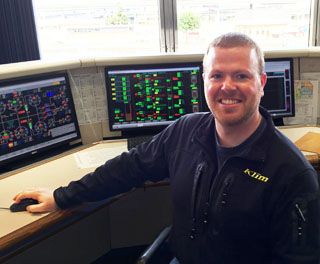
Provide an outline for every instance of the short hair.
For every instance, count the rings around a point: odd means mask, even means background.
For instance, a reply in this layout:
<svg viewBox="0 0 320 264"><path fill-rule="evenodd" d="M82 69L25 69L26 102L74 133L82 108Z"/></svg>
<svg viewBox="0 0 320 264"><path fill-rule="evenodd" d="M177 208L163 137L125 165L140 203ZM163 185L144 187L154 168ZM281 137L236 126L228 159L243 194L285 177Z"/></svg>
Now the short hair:
<svg viewBox="0 0 320 264"><path fill-rule="evenodd" d="M224 48L245 47L250 47L255 50L257 56L258 62L258 71L261 76L264 73L265 67L264 55L261 49L255 41L254 41L248 36L244 34L236 32L230 32L232 33L227 33L220 36L214 39L209 45L206 53L203 60L203 67L205 70L205 67L207 56L211 48L217 47Z"/></svg>

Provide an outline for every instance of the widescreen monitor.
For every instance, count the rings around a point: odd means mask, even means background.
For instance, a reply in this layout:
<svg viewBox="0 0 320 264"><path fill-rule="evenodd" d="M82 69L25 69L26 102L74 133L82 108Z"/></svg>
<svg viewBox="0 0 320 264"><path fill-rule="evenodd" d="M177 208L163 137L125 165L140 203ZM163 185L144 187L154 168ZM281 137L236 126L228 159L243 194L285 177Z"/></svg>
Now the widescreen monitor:
<svg viewBox="0 0 320 264"><path fill-rule="evenodd" d="M105 67L109 120L110 130L114 131L118 130L123 131L156 131L170 124L182 116L188 113L193 113L201 111L204 98L203 94L202 67L200 62L198 63L175 63L140 65L126 65L110 67Z"/></svg>
<svg viewBox="0 0 320 264"><path fill-rule="evenodd" d="M38 76L32 76L0 81L0 164L30 156L30 154L44 153L51 148L63 145L80 138L80 134L71 92L68 76L66 73L54 73Z"/></svg>
<svg viewBox="0 0 320 264"><path fill-rule="evenodd" d="M290 117L295 115L294 93L293 64L293 58L278 58L276 59L266 59L265 66L265 71L267 75L267 81L266 85L264 89L264 96L262 97L261 104L264 108L266 108L276 122L282 123L282 117Z"/></svg>

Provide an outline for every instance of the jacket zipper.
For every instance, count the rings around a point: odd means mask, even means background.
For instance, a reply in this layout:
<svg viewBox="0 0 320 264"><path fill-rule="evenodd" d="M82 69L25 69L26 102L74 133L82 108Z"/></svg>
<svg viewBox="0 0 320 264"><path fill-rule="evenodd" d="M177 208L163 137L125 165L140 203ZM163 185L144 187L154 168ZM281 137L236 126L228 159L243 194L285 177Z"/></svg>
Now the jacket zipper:
<svg viewBox="0 0 320 264"><path fill-rule="evenodd" d="M199 192L201 176L202 176L207 164L205 163L207 162L201 162L197 167L194 178L193 189L192 187L191 204L191 210L192 222L192 227L191 232L189 237L190 239L194 239L196 231L196 207L197 197L199 197L198 192Z"/></svg>
<svg viewBox="0 0 320 264"><path fill-rule="evenodd" d="M219 230L221 222L221 210L223 206L227 203L228 196L230 187L231 187L234 179L234 175L231 173L226 176L226 178L222 181L221 186L222 187L218 189L217 193L214 198L214 204L212 213L214 216L213 229L213 233L216 234L220 231ZM211 194L209 198L210 200L211 198ZM213 188L216 189L218 188Z"/></svg>
<svg viewBox="0 0 320 264"><path fill-rule="evenodd" d="M296 245L299 246L303 246L305 243L305 232L306 218L304 213L302 212L304 211L303 208L301 208L302 203L299 204L297 201L294 206L296 211L297 219L295 226L295 237Z"/></svg>

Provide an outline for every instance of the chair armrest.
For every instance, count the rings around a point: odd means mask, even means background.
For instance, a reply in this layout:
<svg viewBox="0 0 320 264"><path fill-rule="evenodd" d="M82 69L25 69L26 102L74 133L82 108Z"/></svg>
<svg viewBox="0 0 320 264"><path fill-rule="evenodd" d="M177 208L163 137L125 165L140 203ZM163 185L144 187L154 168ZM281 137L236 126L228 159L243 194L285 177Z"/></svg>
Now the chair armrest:
<svg viewBox="0 0 320 264"><path fill-rule="evenodd" d="M137 261L136 264L146 264L150 259L153 255L156 250L166 241L169 235L171 230L171 226L164 228L158 236L153 242L142 254Z"/></svg>

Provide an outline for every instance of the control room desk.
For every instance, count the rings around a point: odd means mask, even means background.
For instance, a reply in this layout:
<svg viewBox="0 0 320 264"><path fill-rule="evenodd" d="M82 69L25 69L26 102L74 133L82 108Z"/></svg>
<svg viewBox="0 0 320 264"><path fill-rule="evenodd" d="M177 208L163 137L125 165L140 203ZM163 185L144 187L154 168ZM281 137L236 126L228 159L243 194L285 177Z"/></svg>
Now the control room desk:
<svg viewBox="0 0 320 264"><path fill-rule="evenodd" d="M130 204L130 200L135 200L143 206L144 200L148 200L145 195L153 195L156 191L158 196L163 196L162 190L163 186L167 188L169 183L161 183L157 184L148 184L131 192L114 197L100 202L83 205L70 210L59 210L51 213L31 214L27 212L23 212L13 213L8 210L0 210L0 263L22 263L19 261L11 261L24 254L34 248L40 247L44 240L65 232L65 238L76 237L79 232L88 232L87 236L91 243L86 240L83 235L76 240L83 240L85 241L72 241L77 249L84 245L88 244L87 251L82 257L77 257L82 260L75 263L89 263L84 259L91 253L97 256L104 254L110 249L112 245L106 246L112 243L114 247L121 247L122 241L117 241L118 234L122 232L129 232L134 233L133 227L138 220L130 219L130 223L121 222L129 219L122 219L118 212L122 209L129 211L125 204ZM127 145L126 140L115 140L113 141L104 141L88 146L84 146L59 156L16 171L8 175L3 176L0 180L0 207L8 207L13 203L12 198L18 192L27 188L38 187L46 187L54 189L60 186L67 185L70 181L79 179L84 175L94 170L94 167L80 169L73 155L90 151L111 150L111 156L116 156L118 152L127 151ZM53 261L36 259L46 257L44 253L33 250L34 259L33 263L56 263ZM71 250L70 242L60 236L60 238L51 243L54 247L59 243L66 243L66 249L69 245ZM77 225L80 226L83 221L82 227L75 231L65 231ZM131 215L144 213L138 210L131 212ZM98 238L92 238L90 233L97 233ZM115 237L114 241L108 241L109 236ZM68 252L69 255L76 254L80 252ZM122 234L123 240L126 240L126 234ZM74 258L69 256L69 260L75 262ZM157 188L145 188L145 187L161 186ZM145 207L140 210L152 210ZM112 209L113 218L109 215ZM92 217L95 220L87 220ZM58 261L61 263L68 263L63 261ZM137 236L136 233L130 236ZM127 228L131 230L121 230ZM75 244L81 244L79 247ZM90 245L94 243L98 245Z"/></svg>
<svg viewBox="0 0 320 264"><path fill-rule="evenodd" d="M126 150L126 141L110 141L88 147L81 147L81 148L63 155L17 171L10 175L1 179L0 184L1 202L0 207L8 207L13 203L12 198L16 193L27 188L38 187L46 187L54 189L61 186L67 185L70 181L79 179L87 173L91 172L94 168L88 168L80 169L77 164L73 154L90 150L97 150L105 148L114 148ZM103 202L90 204L75 208L71 210L60 210L50 213L32 214L25 212L12 213L8 210L0 210L1 225L0 226L0 260L17 251L25 246L27 240L31 238L37 238L37 235L46 231L47 235L54 230L52 227L63 224L69 225L82 215L110 203L120 198L119 196Z"/></svg>
<svg viewBox="0 0 320 264"><path fill-rule="evenodd" d="M294 127L290 126L286 126L288 127L284 127L280 128L281 133L282 132L289 138L294 142L295 142L309 132L312 132L319 133L320 136L320 127L318 126L296 126ZM320 153L315 153L306 151L302 151L302 152L309 161L318 172L320 175Z"/></svg>

